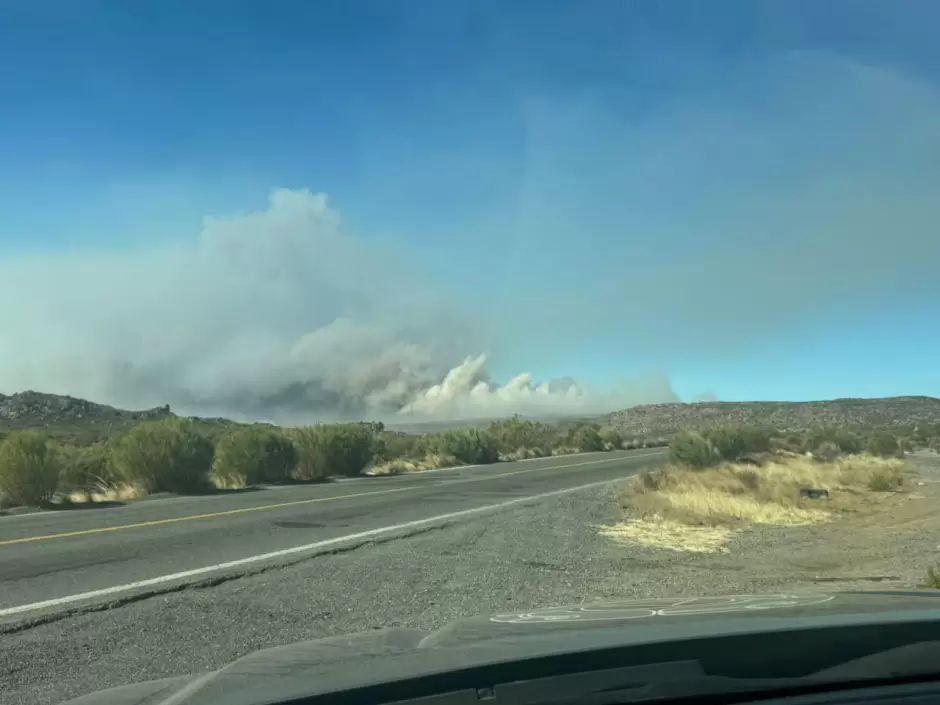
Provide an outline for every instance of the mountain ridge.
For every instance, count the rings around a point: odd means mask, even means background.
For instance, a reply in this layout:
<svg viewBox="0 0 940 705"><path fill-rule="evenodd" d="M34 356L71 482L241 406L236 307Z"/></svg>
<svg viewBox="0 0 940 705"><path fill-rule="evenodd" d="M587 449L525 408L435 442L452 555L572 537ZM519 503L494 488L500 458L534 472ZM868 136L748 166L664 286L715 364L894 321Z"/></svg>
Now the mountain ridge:
<svg viewBox="0 0 940 705"><path fill-rule="evenodd" d="M913 427L919 424L940 424L940 398L925 396L899 396L878 398L847 398L807 401L729 401L679 402L642 405L590 418L620 430L625 437L647 438L669 436L683 429L697 428L719 424L744 423L768 425L782 431L801 431L819 425L838 425L865 428L886 428ZM75 397L29 390L8 395L0 394L0 432L31 428L66 433L89 431L107 432L121 430L143 421L178 417L167 405L138 410L128 410ZM403 420L387 424L391 428L408 428L412 433L432 432L443 428L484 424L491 420ZM574 418L557 418L544 420L564 425L572 423ZM204 419L213 422L226 421L222 419Z"/></svg>

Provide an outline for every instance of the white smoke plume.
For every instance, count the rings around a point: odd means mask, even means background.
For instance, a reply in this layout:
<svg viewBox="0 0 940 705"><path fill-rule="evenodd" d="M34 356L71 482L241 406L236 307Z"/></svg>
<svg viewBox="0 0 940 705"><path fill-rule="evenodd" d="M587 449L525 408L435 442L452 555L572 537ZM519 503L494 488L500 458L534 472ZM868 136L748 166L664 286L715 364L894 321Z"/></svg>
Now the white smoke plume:
<svg viewBox="0 0 940 705"><path fill-rule="evenodd" d="M0 308L0 391L8 393L28 389L69 394L130 408L170 404L177 412L297 423L332 419L417 417L450 418L601 412L642 401L675 400L667 381L645 382L616 394L601 393L569 381L536 383L523 374L502 385L489 379L475 321L388 245L346 236L325 195L304 191L276 190L264 211L221 218L206 218L198 239L121 252L48 253L8 259L0 269L0 295L19 304Z"/></svg>
<svg viewBox="0 0 940 705"><path fill-rule="evenodd" d="M569 379L556 380L549 382L534 382L529 373L519 374L503 385L494 384L489 380L485 368L486 357L482 355L474 358L469 358L449 371L442 382L419 393L400 411L404 414L442 415L454 418L481 418L508 410L529 416L551 416L561 414L588 414L612 410L636 404L678 401L666 378L652 378L631 384L628 392L604 393Z"/></svg>

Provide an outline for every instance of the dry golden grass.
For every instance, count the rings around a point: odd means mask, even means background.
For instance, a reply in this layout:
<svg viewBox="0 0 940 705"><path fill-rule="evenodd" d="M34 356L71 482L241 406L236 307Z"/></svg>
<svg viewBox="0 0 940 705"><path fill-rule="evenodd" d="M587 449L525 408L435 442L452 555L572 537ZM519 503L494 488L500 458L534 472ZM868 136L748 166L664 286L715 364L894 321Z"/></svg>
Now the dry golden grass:
<svg viewBox="0 0 940 705"><path fill-rule="evenodd" d="M638 520L611 526L599 527L599 534L619 543L636 544L684 552L705 553L726 552L725 545L736 532L728 527L710 526L690 526L678 522L659 519L661 520Z"/></svg>
<svg viewBox="0 0 940 705"><path fill-rule="evenodd" d="M500 454L500 460L508 462L534 458L545 457L549 455L549 453L539 448L520 448L513 452Z"/></svg>
<svg viewBox="0 0 940 705"><path fill-rule="evenodd" d="M714 469L696 470L674 467L634 477L621 491L620 504L628 520L625 524L602 528L601 533L610 537L656 547L684 551L708 551L727 542L740 528L749 524L796 526L828 521L837 513L871 508L879 503L878 490L899 488L903 482L904 464L900 460L858 455L827 462L819 462L803 456L775 457L761 466L730 464ZM826 489L830 499L808 499L800 496L801 488Z"/></svg>
<svg viewBox="0 0 940 705"><path fill-rule="evenodd" d="M137 499L147 494L141 486L129 484L98 488L89 493L81 492L73 492L67 495L67 499L73 503L99 502L112 501L124 501Z"/></svg>
<svg viewBox="0 0 940 705"><path fill-rule="evenodd" d="M398 459L375 465L366 470L365 474L374 476L381 475L391 475L422 471L457 466L461 464L454 457L445 455L430 455L420 459Z"/></svg>
<svg viewBox="0 0 940 705"><path fill-rule="evenodd" d="M242 475L235 473L224 474L212 472L209 478L212 485L219 490L232 490L245 489L247 486L246 478Z"/></svg>

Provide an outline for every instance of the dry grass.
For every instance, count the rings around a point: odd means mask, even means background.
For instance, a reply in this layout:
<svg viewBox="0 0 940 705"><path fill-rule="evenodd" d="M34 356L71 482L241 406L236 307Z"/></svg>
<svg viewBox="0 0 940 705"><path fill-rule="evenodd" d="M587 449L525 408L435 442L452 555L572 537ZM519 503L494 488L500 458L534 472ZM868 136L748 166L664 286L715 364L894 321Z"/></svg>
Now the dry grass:
<svg viewBox="0 0 940 705"><path fill-rule="evenodd" d="M540 448L520 448L512 452L500 454L500 460L507 462L550 456L550 453Z"/></svg>
<svg viewBox="0 0 940 705"><path fill-rule="evenodd" d="M67 499L72 503L101 502L125 501L137 499L147 494L141 486L130 484L118 485L98 488L88 493L82 492L73 492L67 495Z"/></svg>
<svg viewBox="0 0 940 705"><path fill-rule="evenodd" d="M727 552L725 545L736 532L728 527L710 526L690 526L678 522L659 519L661 520L638 520L611 526L599 527L599 534L619 543L636 544L684 552L704 553Z"/></svg>
<svg viewBox="0 0 940 705"><path fill-rule="evenodd" d="M245 489L247 486L246 478L242 475L237 473L222 473L212 472L209 478L212 485L219 490L232 490Z"/></svg>
<svg viewBox="0 0 940 705"><path fill-rule="evenodd" d="M879 504L881 491L898 489L903 483L904 466L901 460L859 455L822 463L800 455L773 458L760 467L732 463L715 469L695 470L672 467L634 477L621 491L620 503L628 522L614 527L604 527L601 532L611 537L655 547L686 551L708 551L727 542L737 530L749 524L796 526L829 521L835 514L872 508ZM829 499L809 499L801 496L801 487L828 490Z"/></svg>
<svg viewBox="0 0 940 705"><path fill-rule="evenodd" d="M375 476L401 474L457 466L461 464L453 456L443 455L430 455L420 459L397 459L375 465L366 470L364 474Z"/></svg>

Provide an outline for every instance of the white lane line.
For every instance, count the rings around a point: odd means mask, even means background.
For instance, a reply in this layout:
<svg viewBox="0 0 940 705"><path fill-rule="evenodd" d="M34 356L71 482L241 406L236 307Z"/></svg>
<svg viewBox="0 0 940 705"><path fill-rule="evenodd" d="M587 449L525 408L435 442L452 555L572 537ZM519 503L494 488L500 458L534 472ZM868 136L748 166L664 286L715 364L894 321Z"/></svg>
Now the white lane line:
<svg viewBox="0 0 940 705"><path fill-rule="evenodd" d="M570 493L622 481L623 477L612 480L606 480L514 499L498 503L359 532L316 542L195 569L105 588L8 608L0 609L0 618L53 607L66 605L85 600L111 596L143 588L147 588L202 576L217 572L320 549L351 541L356 541L398 531L406 530L504 508L527 502Z"/></svg>

